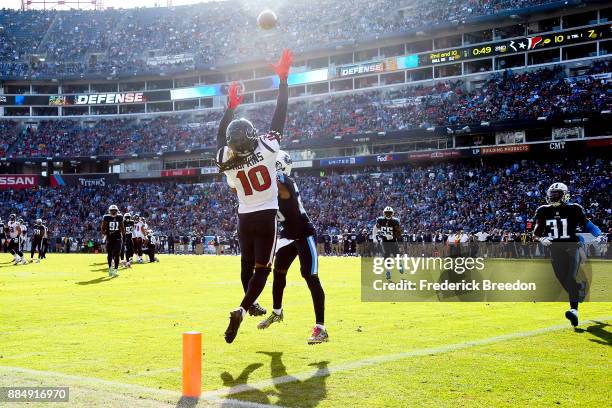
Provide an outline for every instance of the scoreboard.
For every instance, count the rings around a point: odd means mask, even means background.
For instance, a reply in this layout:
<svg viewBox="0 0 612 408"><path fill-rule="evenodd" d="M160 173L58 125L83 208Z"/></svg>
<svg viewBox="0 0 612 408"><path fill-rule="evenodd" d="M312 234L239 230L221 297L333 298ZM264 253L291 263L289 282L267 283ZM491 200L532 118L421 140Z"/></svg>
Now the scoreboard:
<svg viewBox="0 0 612 408"><path fill-rule="evenodd" d="M549 49L555 47L585 43L612 38L612 24L594 26L528 37L522 37L499 41L491 42L473 46L455 48L389 58L379 61L342 66L337 69L336 75L342 77L358 75L368 73L375 73L390 72L403 69L411 69L489 57L510 55L528 51Z"/></svg>
<svg viewBox="0 0 612 408"><path fill-rule="evenodd" d="M438 51L418 55L418 66L427 66L493 56L500 56L527 51L544 49L567 45L577 44L611 38L612 24L603 25L529 37L515 38L509 40L487 43L475 46L455 48L450 50Z"/></svg>

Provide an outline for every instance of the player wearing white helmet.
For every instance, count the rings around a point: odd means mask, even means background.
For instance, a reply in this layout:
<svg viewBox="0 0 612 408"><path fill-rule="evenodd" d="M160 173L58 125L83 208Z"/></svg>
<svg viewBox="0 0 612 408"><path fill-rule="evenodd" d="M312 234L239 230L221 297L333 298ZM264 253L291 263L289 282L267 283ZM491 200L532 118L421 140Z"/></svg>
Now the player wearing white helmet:
<svg viewBox="0 0 612 408"><path fill-rule="evenodd" d="M578 315L578 304L585 297L587 281L578 283L576 279L579 265L579 245L582 239L576 232L578 228L595 236L598 243L605 243L605 238L600 229L588 219L582 206L576 203L571 203L568 186L563 183L555 182L547 189L546 196L548 204L540 206L536 211L535 218L534 237L545 247L549 248L553 270L562 287L566 290L569 296L570 309L565 313L565 317L570 321L573 326L577 326L579 322Z"/></svg>
<svg viewBox="0 0 612 408"><path fill-rule="evenodd" d="M110 205L108 214L104 215L101 227L101 230L105 237L106 241L107 259L109 270L109 276L114 277L118 276L118 270L120 253L124 234L124 224L123 217L119 212L117 205Z"/></svg>
<svg viewBox="0 0 612 408"><path fill-rule="evenodd" d="M46 233L46 227L43 223L42 219L38 218L40 219L36 219L35 224L33 228L33 234L31 246L31 254L30 263L34 262L34 254L38 249L38 257L36 261L38 263L42 259L43 253L43 239Z"/></svg>
<svg viewBox="0 0 612 408"><path fill-rule="evenodd" d="M124 240L121 253L122 258L125 258L123 265L128 268L131 268L131 264L134 253L134 248L133 235L135 227L135 223L132 218L131 213L127 212L124 215L124 225L125 231Z"/></svg>
<svg viewBox="0 0 612 408"><path fill-rule="evenodd" d="M389 206L386 206L383 211L383 215L377 219L373 229L373 237L382 245L385 258L392 257L399 253L399 243L402 234L399 219L393 216L394 212L393 208ZM391 281L391 270L386 270L386 279Z"/></svg>
<svg viewBox="0 0 612 408"><path fill-rule="evenodd" d="M6 226L8 234L8 248L9 252L13 255L14 259L14 265L25 264L26 262L20 247L21 226L15 214L11 214L8 221Z"/></svg>

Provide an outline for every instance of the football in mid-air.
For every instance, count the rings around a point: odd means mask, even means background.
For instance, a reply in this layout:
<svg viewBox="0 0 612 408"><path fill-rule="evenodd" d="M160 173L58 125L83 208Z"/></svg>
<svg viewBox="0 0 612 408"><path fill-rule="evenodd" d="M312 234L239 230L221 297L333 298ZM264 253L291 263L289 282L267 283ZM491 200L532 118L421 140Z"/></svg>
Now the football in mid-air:
<svg viewBox="0 0 612 408"><path fill-rule="evenodd" d="M275 27L277 23L277 17L275 13L270 9L266 9L260 13L257 19L257 23L259 27L265 30L269 30Z"/></svg>

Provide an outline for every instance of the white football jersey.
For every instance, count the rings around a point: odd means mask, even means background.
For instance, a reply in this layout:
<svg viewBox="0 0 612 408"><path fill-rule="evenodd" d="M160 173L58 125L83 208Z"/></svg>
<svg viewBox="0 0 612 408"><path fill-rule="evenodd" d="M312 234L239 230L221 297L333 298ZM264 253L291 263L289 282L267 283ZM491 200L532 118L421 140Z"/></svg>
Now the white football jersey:
<svg viewBox="0 0 612 408"><path fill-rule="evenodd" d="M143 228L144 230L145 224L142 222L140 221L134 225L133 238L144 238L144 233Z"/></svg>
<svg viewBox="0 0 612 408"><path fill-rule="evenodd" d="M259 137L257 146L252 154L245 158L244 162L231 169L224 171L229 185L237 190L239 204L238 213L249 213L269 209L278 209L278 195L276 163L277 154L280 148L277 136L268 134ZM224 145L217 153L217 160L220 164L229 159L231 149Z"/></svg>
<svg viewBox="0 0 612 408"><path fill-rule="evenodd" d="M9 221L7 224L9 232L9 237L12 238L17 238L18 236L17 227L20 226L19 222L17 221Z"/></svg>

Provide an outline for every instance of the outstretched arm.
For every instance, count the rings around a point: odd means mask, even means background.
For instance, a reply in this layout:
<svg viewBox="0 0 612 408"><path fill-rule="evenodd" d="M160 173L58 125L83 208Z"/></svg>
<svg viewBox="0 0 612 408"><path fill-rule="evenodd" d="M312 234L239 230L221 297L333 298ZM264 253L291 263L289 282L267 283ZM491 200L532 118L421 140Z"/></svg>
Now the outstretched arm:
<svg viewBox="0 0 612 408"><path fill-rule="evenodd" d="M289 49L285 49L282 54L277 64L271 64L272 67L278 75L280 80L279 89L276 108L273 116L270 130L278 133L282 136L287 114L288 96L288 85L287 81L289 72L293 58L291 51Z"/></svg>
<svg viewBox="0 0 612 408"><path fill-rule="evenodd" d="M235 110L244 99L244 95L239 94L238 88L239 86L237 82L232 82L228 89L228 106L220 123L218 131L217 140L217 150L218 150L226 145L226 131L229 124L233 119Z"/></svg>

